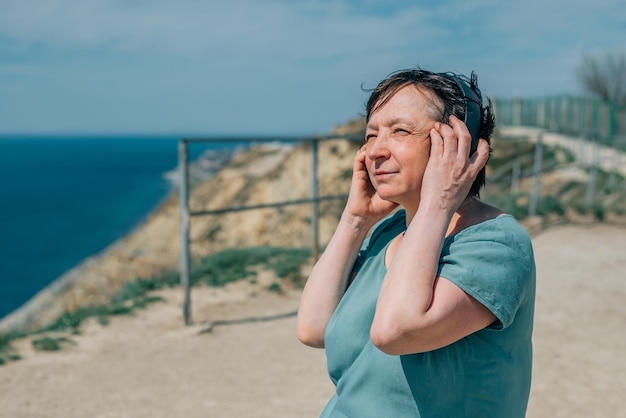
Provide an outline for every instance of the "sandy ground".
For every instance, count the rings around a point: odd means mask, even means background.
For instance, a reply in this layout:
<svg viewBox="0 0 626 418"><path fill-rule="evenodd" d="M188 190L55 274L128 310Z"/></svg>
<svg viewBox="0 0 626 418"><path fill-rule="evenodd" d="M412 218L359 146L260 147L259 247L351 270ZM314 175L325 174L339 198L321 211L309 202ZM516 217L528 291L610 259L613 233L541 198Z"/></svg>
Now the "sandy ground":
<svg viewBox="0 0 626 418"><path fill-rule="evenodd" d="M24 359L0 367L0 417L32 417L315 417L334 390L326 375L324 353L301 345L295 337L295 312L299 295L295 290L281 295L253 290L246 284L238 284L226 289L195 289L193 293L193 317L199 324L188 327L182 325L179 290L169 290L161 293L167 300L129 317L115 318L106 328L96 323L89 324L60 352L34 353L26 339L17 345ZM528 417L626 417L626 267L626 229L608 225L554 227L534 237L538 274L538 287L535 333L535 363ZM227 320L253 317L267 320L217 325L209 332L200 332L207 327L202 322Z"/></svg>

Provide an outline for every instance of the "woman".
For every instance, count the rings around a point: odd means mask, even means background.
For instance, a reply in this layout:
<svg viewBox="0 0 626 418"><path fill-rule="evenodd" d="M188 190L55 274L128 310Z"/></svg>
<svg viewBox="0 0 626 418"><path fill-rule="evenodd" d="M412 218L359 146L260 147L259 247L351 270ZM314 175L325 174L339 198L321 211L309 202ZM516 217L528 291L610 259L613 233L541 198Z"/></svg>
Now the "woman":
<svg viewBox="0 0 626 418"><path fill-rule="evenodd" d="M535 269L530 239L514 218L478 200L478 193L483 183L494 119L489 106L483 108L474 73L471 79L449 73L439 74L419 69L395 72L374 89L367 104L365 143L355 157L349 198L333 237L312 271L304 289L298 315L298 336L304 344L326 349L329 373L337 391L322 413L322 417L524 417L530 388L532 354L531 339L534 307ZM475 125L474 144L468 128ZM465 119L473 111L479 120Z"/></svg>

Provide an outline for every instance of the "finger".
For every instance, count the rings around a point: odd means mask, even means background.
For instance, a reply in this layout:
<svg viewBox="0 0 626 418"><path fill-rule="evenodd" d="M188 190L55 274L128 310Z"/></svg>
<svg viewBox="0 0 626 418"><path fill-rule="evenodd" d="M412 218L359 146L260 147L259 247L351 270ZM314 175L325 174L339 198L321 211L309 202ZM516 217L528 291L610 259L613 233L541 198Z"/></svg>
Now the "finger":
<svg viewBox="0 0 626 418"><path fill-rule="evenodd" d="M365 160L366 156L364 147L361 147L357 152L354 158L353 171L353 175L355 175L364 170L365 170Z"/></svg>
<svg viewBox="0 0 626 418"><path fill-rule="evenodd" d="M467 127L464 122L457 117L453 115L449 117L449 123L456 136L457 140L457 150L460 155L469 156L471 145L471 135Z"/></svg>
<svg viewBox="0 0 626 418"><path fill-rule="evenodd" d="M354 163L353 172L353 177L356 178L365 180L367 182L368 188L370 191L375 189L372 183L372 179L369 172L367 165L367 152L366 147L364 144L357 152Z"/></svg>
<svg viewBox="0 0 626 418"><path fill-rule="evenodd" d="M362 162L360 163L364 163L366 158L367 152L366 144L365 144L357 151L356 156L356 160Z"/></svg>
<svg viewBox="0 0 626 418"><path fill-rule="evenodd" d="M444 142L442 137L438 130L440 123L437 123L430 131L430 137L431 143L430 156L435 156L439 157L443 154L444 148Z"/></svg>
<svg viewBox="0 0 626 418"><path fill-rule="evenodd" d="M450 125L443 123L441 123L438 130L443 139L444 155L452 156L456 156L458 152L458 141L456 133Z"/></svg>
<svg viewBox="0 0 626 418"><path fill-rule="evenodd" d="M489 146L488 142L484 139L480 138L478 143L477 148L473 155L470 158L470 163L473 165L478 165L479 169L485 166L489 157Z"/></svg>

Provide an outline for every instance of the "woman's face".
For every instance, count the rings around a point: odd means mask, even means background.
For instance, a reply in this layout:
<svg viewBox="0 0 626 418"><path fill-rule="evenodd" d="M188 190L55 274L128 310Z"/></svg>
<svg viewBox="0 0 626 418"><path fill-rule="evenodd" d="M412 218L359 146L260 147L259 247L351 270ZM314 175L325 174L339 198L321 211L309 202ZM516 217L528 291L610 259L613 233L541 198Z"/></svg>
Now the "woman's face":
<svg viewBox="0 0 626 418"><path fill-rule="evenodd" d="M400 204L409 210L416 210L419 203L422 180L429 157L431 143L429 133L436 121L433 117L433 96L427 91L423 91L412 85L399 89L387 102L372 113L366 128L366 165L372 184L381 198Z"/></svg>

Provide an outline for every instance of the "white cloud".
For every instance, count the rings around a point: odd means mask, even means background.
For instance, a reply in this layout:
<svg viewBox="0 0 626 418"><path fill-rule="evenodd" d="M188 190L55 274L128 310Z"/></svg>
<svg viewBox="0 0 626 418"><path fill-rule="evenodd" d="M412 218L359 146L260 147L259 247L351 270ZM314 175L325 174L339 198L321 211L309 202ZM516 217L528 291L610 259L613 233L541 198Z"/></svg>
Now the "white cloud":
<svg viewBox="0 0 626 418"><path fill-rule="evenodd" d="M304 3L275 0L258 1L236 0L217 2L183 1L162 1L145 2L140 5L110 0L97 1L59 0L55 2L41 0L28 2L10 1L0 4L0 33L18 42L39 43L58 48L98 48L161 52L193 56L208 51L235 50L256 53L263 51L272 53L289 52L294 54L325 58L354 49L354 41L360 40L365 45L387 45L391 42L406 43L415 36L400 36L400 31L425 29L437 30L435 25L429 25L416 8L384 20L370 15L349 15L345 5L339 2L322 6L315 2Z"/></svg>
<svg viewBox="0 0 626 418"><path fill-rule="evenodd" d="M432 5L403 0L382 3L372 0L315 1L265 0L178 1L66 0L3 0L0 4L0 83L6 103L24 103L23 107L0 103L0 125L7 127L17 120L45 121L41 128L92 129L188 129L206 130L219 125L269 130L278 125L295 132L327 129L359 112L365 96L358 86L370 87L392 70L417 65L436 70L477 71L484 90L493 95L535 95L576 90L573 73L582 53L621 47L626 29L626 7L617 0L599 0L595 2L530 0L506 2L488 0L439 2ZM93 110L83 119L70 116L84 111L86 106ZM56 106L42 95L56 95ZM105 124L97 115L105 113L111 117ZM137 114L134 121L124 115ZM31 112L26 118L17 112Z"/></svg>

